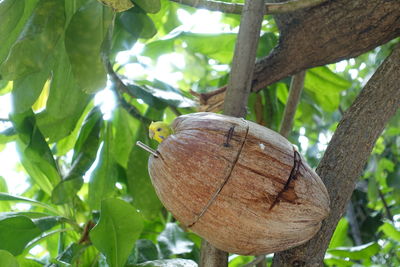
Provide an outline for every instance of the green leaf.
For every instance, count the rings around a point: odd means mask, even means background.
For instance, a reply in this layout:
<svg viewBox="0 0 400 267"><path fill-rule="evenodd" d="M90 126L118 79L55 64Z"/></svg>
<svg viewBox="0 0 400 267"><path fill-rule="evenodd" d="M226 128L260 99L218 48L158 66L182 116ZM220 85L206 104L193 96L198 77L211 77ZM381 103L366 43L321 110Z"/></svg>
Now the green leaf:
<svg viewBox="0 0 400 267"><path fill-rule="evenodd" d="M79 86L87 93L93 93L105 87L106 83L106 71L100 56L102 45L112 21L113 13L111 9L103 5L97 1L89 1L74 14L67 28L65 38L65 45L70 61L75 79Z"/></svg>
<svg viewBox="0 0 400 267"><path fill-rule="evenodd" d="M136 130L138 126L138 121L133 119L127 111L123 108L117 108L114 113L112 121L112 124L115 132L114 137L112 140L111 152L116 162L125 168L127 168L130 153L132 148L135 146L134 141Z"/></svg>
<svg viewBox="0 0 400 267"><path fill-rule="evenodd" d="M133 203L137 209L141 211L146 218L151 219L159 215L159 211L163 207L157 196L151 182L147 169L149 156L147 152L137 146L134 146L131 151L127 171L128 191L133 198ZM148 130L146 125L141 124L138 129L136 137L136 140L149 144Z"/></svg>
<svg viewBox="0 0 400 267"><path fill-rule="evenodd" d="M106 124L106 130L105 139L99 155L99 161L90 178L89 185L89 204L92 209L99 209L101 201L114 195L116 189L115 184L117 180L118 172L117 164L116 163L112 156L111 149L112 138L113 138L112 128L110 124Z"/></svg>
<svg viewBox="0 0 400 267"><path fill-rule="evenodd" d="M273 48L277 45L278 39L276 35L274 33L270 32L265 32L260 38L259 43L257 49L257 58L261 58L267 56Z"/></svg>
<svg viewBox="0 0 400 267"><path fill-rule="evenodd" d="M0 177L0 193L8 193L8 187L5 179L1 176ZM0 212L4 212L9 211L11 210L11 206L10 203L5 202L1 202L1 196L0 198Z"/></svg>
<svg viewBox="0 0 400 267"><path fill-rule="evenodd" d="M81 129L79 137L74 150L74 154L72 160L72 166L69 172L66 176L54 189L52 193L52 202L58 205L72 202L75 198L77 193L83 185L83 177L95 160L99 144L99 136L102 123L102 114L98 108L94 108L89 114Z"/></svg>
<svg viewBox="0 0 400 267"><path fill-rule="evenodd" d="M2 63L8 52L10 47L15 40L16 34L12 34L14 29L17 28L18 23L21 19L24 13L25 1L5 0L0 3L0 17L2 18L2 22L0 25L0 43L2 44L0 50L0 64ZM10 38L12 41L11 43L9 40ZM13 37L9 36L13 35Z"/></svg>
<svg viewBox="0 0 400 267"><path fill-rule="evenodd" d="M43 232L34 224L32 220L27 217L23 216L5 216L0 214L0 240L3 240L0 243L0 248L8 251L14 255L19 255L24 249L27 244L33 239Z"/></svg>
<svg viewBox="0 0 400 267"><path fill-rule="evenodd" d="M52 78L50 86L50 93L46 105L46 110L38 115L38 123L39 127L43 132L45 136L49 138L52 142L57 141L70 134L74 130L86 107L93 96L87 94L83 92L76 82L72 73L71 65L63 44L61 44L60 52L56 63L52 73Z"/></svg>
<svg viewBox="0 0 400 267"><path fill-rule="evenodd" d="M157 260L159 257L159 253L157 247L151 240L144 239L140 239L136 241L137 258L137 262L140 263L153 260Z"/></svg>
<svg viewBox="0 0 400 267"><path fill-rule="evenodd" d="M2 266L13 267L19 267L18 261L17 260L12 254L5 250L0 250L0 264L1 262Z"/></svg>
<svg viewBox="0 0 400 267"><path fill-rule="evenodd" d="M29 203L29 204L45 208L47 210L53 213L58 214L58 211L53 208L45 203L41 202L31 199L23 197L11 195L6 193L0 193L0 201L8 201L25 202Z"/></svg>
<svg viewBox="0 0 400 267"><path fill-rule="evenodd" d="M400 242L400 231L396 229L393 225L387 222L385 222L381 227L380 225L379 230L383 232L385 235L394 240L398 242Z"/></svg>
<svg viewBox="0 0 400 267"><path fill-rule="evenodd" d="M117 199L104 199L101 204L101 213L99 222L90 232L90 238L95 247L106 256L108 264L112 267L116 267L123 266L127 259L131 251L143 228L143 221L136 209L124 201Z"/></svg>
<svg viewBox="0 0 400 267"><path fill-rule="evenodd" d="M349 224L346 218L341 218L336 228L329 245L329 248L334 248L342 246L350 246L352 245L347 234L349 226Z"/></svg>
<svg viewBox="0 0 400 267"><path fill-rule="evenodd" d="M50 195L53 188L61 179L55 162L52 153L49 148L48 145L40 131L37 127L35 121L35 117L31 110L20 114L13 114L11 118L15 128L19 135L19 140L17 143L17 147L20 154L22 164L31 177L41 188L45 192Z"/></svg>
<svg viewBox="0 0 400 267"><path fill-rule="evenodd" d="M62 263L67 264L71 264L75 262L82 254L87 247L87 245L72 243L59 255L58 254L57 260Z"/></svg>
<svg viewBox="0 0 400 267"><path fill-rule="evenodd" d="M170 255L188 253L192 251L194 244L187 236L185 232L175 223L167 223L165 229L157 238L160 249L164 257L169 257Z"/></svg>
<svg viewBox="0 0 400 267"><path fill-rule="evenodd" d="M134 6L130 0L100 0L102 3L110 7L115 11L117 12L121 12L129 9L133 7Z"/></svg>
<svg viewBox="0 0 400 267"><path fill-rule="evenodd" d="M236 40L236 34L229 33L217 34L201 34L186 32L181 32L179 33L175 33L171 36L167 36L162 40L158 40L147 44L142 53L142 55L150 57L154 59L163 54L175 52L175 45L185 42L187 49L193 53L201 53L222 63L227 64L231 62L233 56L233 52ZM225 49L221 49L222 46Z"/></svg>
<svg viewBox="0 0 400 267"><path fill-rule="evenodd" d="M230 33L218 34L198 34L186 32L181 36L183 41L187 44L187 49L195 53L201 53L205 55L222 63L228 64L232 61L233 53L237 36L238 35Z"/></svg>
<svg viewBox="0 0 400 267"><path fill-rule="evenodd" d="M18 261L21 267L43 267L43 263L41 263L37 260L25 258L22 258L20 255L18 258Z"/></svg>
<svg viewBox="0 0 400 267"><path fill-rule="evenodd" d="M184 96L181 91L163 82L158 80L154 80L153 82L143 81L137 81L138 84L141 84L141 87L136 88L132 88L132 93L136 96L141 99L146 103L153 107L160 109L159 107L165 108L165 104L169 106L180 108L184 108L193 107L196 105L194 101ZM162 101L161 105L159 101ZM135 92L138 94L137 96Z"/></svg>
<svg viewBox="0 0 400 267"><path fill-rule="evenodd" d="M325 111L332 112L338 109L340 100L340 92L349 88L351 83L338 75L332 72L329 68L325 67L319 67L308 70L306 74L304 86L305 90L311 94L315 100Z"/></svg>
<svg viewBox="0 0 400 267"><path fill-rule="evenodd" d="M142 8L145 12L150 13L156 13L161 10L161 5L160 0L133 0L133 2Z"/></svg>
<svg viewBox="0 0 400 267"><path fill-rule="evenodd" d="M13 84L12 98L13 102L13 113L21 113L25 112L30 109L35 102L38 98L41 93L44 86L50 74L50 70L47 66L43 71L33 73L25 76L21 78L15 80Z"/></svg>
<svg viewBox="0 0 400 267"><path fill-rule="evenodd" d="M157 33L157 29L156 29L152 20L139 8L134 8L127 11L123 12L119 18L119 21L122 27L128 32L136 39L139 38L143 38L148 39L153 37Z"/></svg>
<svg viewBox="0 0 400 267"><path fill-rule="evenodd" d="M33 13L17 40L12 47L7 59L3 63L0 68L1 72L5 80L14 80L35 72L38 72L46 68L49 60L54 52L56 45L64 31L65 19L64 0L60 4L60 0L40 0Z"/></svg>
<svg viewBox="0 0 400 267"><path fill-rule="evenodd" d="M140 264L130 265L128 266L135 267L196 267L198 266L197 263L191 260L183 259L167 259L163 260L158 260L145 262Z"/></svg>
<svg viewBox="0 0 400 267"><path fill-rule="evenodd" d="M339 247L334 249L330 249L326 252L334 256L345 258L349 258L355 260L360 260L369 258L375 255L380 251L381 247L375 242L371 242L360 246L350 247Z"/></svg>

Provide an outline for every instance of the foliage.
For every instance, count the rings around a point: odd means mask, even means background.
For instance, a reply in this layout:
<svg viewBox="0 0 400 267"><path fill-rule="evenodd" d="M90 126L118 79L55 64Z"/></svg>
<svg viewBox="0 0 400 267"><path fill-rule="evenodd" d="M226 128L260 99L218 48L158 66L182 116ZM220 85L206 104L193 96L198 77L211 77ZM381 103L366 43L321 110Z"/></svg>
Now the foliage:
<svg viewBox="0 0 400 267"><path fill-rule="evenodd" d="M0 96L12 95L13 109L8 122L1 122L0 151L7 145L16 144L21 164L16 172L23 172L30 187L18 195L10 195L7 183L13 178L0 173L0 215L0 262L12 266L148 266L195 266L199 259L200 238L182 227L162 206L153 189L147 171L147 153L134 145L139 140L151 146L157 145L146 136L149 122L159 120L170 122L178 115L194 112L197 107L189 91L206 92L226 84L240 18L235 15L219 15L218 33L200 33L187 27L184 16L196 16L195 9L164 0L132 0L134 7L119 13L95 0L2 0L0 4L0 76ZM338 224L324 263L329 266L376 265L400 265L400 204L400 113L390 123L380 138L352 197L353 214L347 213ZM290 140L299 147L311 165L316 166L340 118L367 80L391 49L393 42L354 59L308 70L303 93L297 112ZM247 118L278 131L287 97L290 79L285 79L250 95ZM263 24L261 39L257 54L259 58L266 56L277 43L278 31L272 19L268 16ZM95 101L95 96L107 91L117 103L110 113ZM241 266L251 261L254 257L231 255L230 266ZM161 71L168 72L169 80L160 72L159 63L166 59L173 62ZM124 86L107 66L108 60L122 79Z"/></svg>

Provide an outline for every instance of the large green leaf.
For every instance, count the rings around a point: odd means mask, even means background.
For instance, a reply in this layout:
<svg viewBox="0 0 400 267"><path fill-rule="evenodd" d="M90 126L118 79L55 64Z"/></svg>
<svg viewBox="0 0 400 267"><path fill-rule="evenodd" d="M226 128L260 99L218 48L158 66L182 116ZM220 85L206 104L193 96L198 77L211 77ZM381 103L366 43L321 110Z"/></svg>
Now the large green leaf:
<svg viewBox="0 0 400 267"><path fill-rule="evenodd" d="M134 146L131 151L127 171L128 191L132 196L135 207L141 211L145 217L150 219L159 215L159 212L162 206L151 183L147 168L149 154L138 146ZM136 140L149 144L150 143L148 133L147 125L141 124L137 131ZM156 121L161 119L162 112L158 112L160 117Z"/></svg>
<svg viewBox="0 0 400 267"><path fill-rule="evenodd" d="M124 265L132 249L142 230L143 226L142 218L136 210L136 209L124 201L117 199L104 199L101 204L101 213L99 223L90 231L90 238L95 247L106 256L108 264L112 267L119 267Z"/></svg>
<svg viewBox="0 0 400 267"><path fill-rule="evenodd" d="M53 71L49 95L46 106L46 110L53 118L65 119L69 117L79 118L88 102L90 96L84 93L80 89L73 76L70 62L65 50L64 45L61 45L61 51L57 59L57 63Z"/></svg>
<svg viewBox="0 0 400 267"><path fill-rule="evenodd" d="M134 8L127 11L123 12L119 18L119 21L123 28L132 35L135 39L139 38L143 38L148 39L152 37L157 33L157 29L156 29L152 20L139 8Z"/></svg>
<svg viewBox="0 0 400 267"><path fill-rule="evenodd" d="M105 38L112 21L113 13L109 7L104 6L97 1L89 1L86 5L82 6L73 16L67 28L65 38L65 45L72 67L72 72L78 85L87 93L93 93L105 87L106 83L106 71L102 61L100 54L103 42Z"/></svg>
<svg viewBox="0 0 400 267"><path fill-rule="evenodd" d="M8 251L14 255L19 255L30 241L36 237L42 232L38 226L34 224L32 220L27 217L23 216L2 216L0 213L0 248Z"/></svg>
<svg viewBox="0 0 400 267"><path fill-rule="evenodd" d="M30 109L37 99L41 93L44 86L50 74L50 69L46 66L42 71L29 74L23 77L16 79L13 84L12 96L13 102L13 113L20 113L25 112Z"/></svg>
<svg viewBox="0 0 400 267"><path fill-rule="evenodd" d="M90 178L89 185L89 197L88 201L92 209L99 209L101 201L104 199L112 197L115 194L116 190L115 184L117 180L118 172L117 165L112 155L111 148L112 140L113 136L111 124L107 124L106 127L104 142L100 152L98 161L97 165L92 174Z"/></svg>
<svg viewBox="0 0 400 267"><path fill-rule="evenodd" d="M0 264L1 262L2 266L13 267L19 267L19 265L17 259L9 252L5 250L0 250Z"/></svg>
<svg viewBox="0 0 400 267"><path fill-rule="evenodd" d="M191 260L185 259L167 259L163 260L158 260L145 262L140 264L130 265L128 266L135 267L196 267L198 266L197 263Z"/></svg>
<svg viewBox="0 0 400 267"><path fill-rule="evenodd" d="M21 156L21 161L24 167L33 180L40 186L43 191L50 195L53 188L61 179L59 172L52 154L45 139L36 125L35 121L35 117L32 111L28 111L26 112L12 115L12 120L15 128L19 135L18 149Z"/></svg>
<svg viewBox="0 0 400 267"><path fill-rule="evenodd" d="M354 260L358 260L367 259L375 255L379 252L381 248L377 243L373 242L359 246L351 247L339 247L334 249L330 249L329 248L328 253L334 256L336 256L344 258L349 258Z"/></svg>
<svg viewBox="0 0 400 267"><path fill-rule="evenodd" d="M145 49L143 50L142 55L155 58L163 54L175 52L175 45L185 42L187 46L187 49L193 53L201 53L222 63L227 64L231 62L233 55L233 51L236 40L236 34L229 33L219 34L201 34L186 32L182 32L178 33L175 33L171 36L166 36L165 39L152 42L146 45ZM225 49L221 49L222 46Z"/></svg>
<svg viewBox="0 0 400 267"><path fill-rule="evenodd" d="M25 1L5 0L0 3L0 18L2 18L2 22L0 25L0 44L2 44L0 47L0 64L2 63L13 41L15 42L16 34L12 34L14 29L17 28L18 23L23 15L25 6ZM13 35L12 37L9 35Z"/></svg>
<svg viewBox="0 0 400 267"><path fill-rule="evenodd" d="M74 151L73 159L71 168L66 176L54 189L52 193L52 202L59 205L73 201L75 198L77 193L83 184L83 177L95 160L99 144L99 136L102 123L102 115L99 109L95 107L89 114L81 129Z"/></svg>
<svg viewBox="0 0 400 267"><path fill-rule="evenodd" d="M112 121L112 125L114 129L115 133L112 142L111 152L116 162L125 168L127 168L129 157L131 150L134 146L134 140L136 132L139 122L132 117L125 109L121 108L117 108L114 113Z"/></svg>
<svg viewBox="0 0 400 267"><path fill-rule="evenodd" d="M0 193L0 201L25 202L26 202L32 205L37 206L44 208L49 211L53 213L58 214L58 211L45 203L31 199L19 196L16 196L5 193Z"/></svg>
<svg viewBox="0 0 400 267"><path fill-rule="evenodd" d="M188 253L192 251L194 244L187 236L187 234L175 223L167 223L164 230L157 238L160 249L164 257L166 258L174 254L179 254Z"/></svg>
<svg viewBox="0 0 400 267"><path fill-rule="evenodd" d="M10 53L1 66L0 71L4 78L8 80L14 80L22 77L28 74L40 71L46 68L49 59L52 55L55 49L56 45L64 31L65 21L64 1L56 0L40 0L33 13L17 40L12 47Z"/></svg>
<svg viewBox="0 0 400 267"><path fill-rule="evenodd" d="M332 112L338 109L340 100L340 92L349 88L351 83L338 75L334 73L328 68L324 66L325 67L319 67L308 70L305 78L304 87L306 91L310 93L318 104L326 111Z"/></svg>
<svg viewBox="0 0 400 267"><path fill-rule="evenodd" d="M156 13L161 9L161 5L160 0L133 0L133 2L139 6L145 11L149 13Z"/></svg>

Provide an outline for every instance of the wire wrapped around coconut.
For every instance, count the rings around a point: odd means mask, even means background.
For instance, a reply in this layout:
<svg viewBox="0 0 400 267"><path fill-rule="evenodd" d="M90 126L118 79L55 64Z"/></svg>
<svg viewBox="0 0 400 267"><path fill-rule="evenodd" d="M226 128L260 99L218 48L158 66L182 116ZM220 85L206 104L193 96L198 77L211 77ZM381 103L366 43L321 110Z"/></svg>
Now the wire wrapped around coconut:
<svg viewBox="0 0 400 267"><path fill-rule="evenodd" d="M160 199L168 210L183 224L221 250L244 255L254 255L270 253L285 250L303 243L310 239L319 229L322 221L329 212L329 197L323 182L294 149L293 145L278 133L246 120L212 113L194 113L176 118L172 125L174 132L158 146L158 156L150 156L148 167L152 182Z"/></svg>

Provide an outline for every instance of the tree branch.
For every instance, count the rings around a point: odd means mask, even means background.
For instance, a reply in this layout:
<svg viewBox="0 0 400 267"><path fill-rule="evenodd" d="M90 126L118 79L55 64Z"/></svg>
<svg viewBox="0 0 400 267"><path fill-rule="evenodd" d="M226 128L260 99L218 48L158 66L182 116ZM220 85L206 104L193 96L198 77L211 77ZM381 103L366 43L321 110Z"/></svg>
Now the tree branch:
<svg viewBox="0 0 400 267"><path fill-rule="evenodd" d="M392 222L394 222L393 216L388 205L382 192L378 187L378 193L381 200L384 206L386 213L388 219Z"/></svg>
<svg viewBox="0 0 400 267"><path fill-rule="evenodd" d="M280 129L280 134L287 138L291 131L294 118L296 112L297 106L300 100L301 93L304 85L305 71L301 71L301 72L293 76L290 87L288 99L286 104L282 121Z"/></svg>
<svg viewBox="0 0 400 267"><path fill-rule="evenodd" d="M246 111L248 96L250 92L253 70L256 58L256 54L263 16L263 10L264 0L246 0L242 15L241 21L232 64L232 69L227 88L227 94L224 109L224 114L237 117L245 117ZM223 267L228 265L228 253L222 251L214 247L204 240L202 244L201 255L201 261L200 266L205 267Z"/></svg>
<svg viewBox="0 0 400 267"><path fill-rule="evenodd" d="M129 103L128 102L123 96L123 92L124 93L128 94L131 98L136 98L136 96L132 95L127 86L126 86L115 72L111 63L108 59L105 59L104 62L107 72L111 79L114 85L112 88L116 94L118 99L118 103L132 116L137 119L147 124L151 123L151 120L141 114L139 110L134 106Z"/></svg>
<svg viewBox="0 0 400 267"><path fill-rule="evenodd" d="M321 266L327 248L337 223L344 213L356 183L365 165L377 139L390 119L400 107L400 91L398 81L400 73L400 44L392 51L392 53L378 69L351 106L345 113L336 130L316 171L322 179L325 184L331 199L331 213L323 222L321 228L317 234L305 244L289 250L275 254L272 266Z"/></svg>
<svg viewBox="0 0 400 267"><path fill-rule="evenodd" d="M247 110L246 111L248 96L251 89L254 66L256 58L256 53L263 17L262 10L260 10L264 3L262 0L255 0L253 1L247 0L244 8L234 55L231 69L231 73L228 84L224 107L224 114L237 117L245 117Z"/></svg>
<svg viewBox="0 0 400 267"><path fill-rule="evenodd" d="M210 11L219 11L224 13L237 14L241 14L244 6L243 4L223 2L208 0L170 0L170 1L200 9L206 9ZM295 0L291 1L277 3L266 3L264 6L264 15L271 14L277 14L288 13L296 11L300 9L312 7L327 1L328 0Z"/></svg>
<svg viewBox="0 0 400 267"><path fill-rule="evenodd" d="M279 44L268 56L258 61L255 68L252 85L252 91L256 92L275 82L306 69L336 62L345 59L355 57L400 36L400 1L372 0L367 1L363 0L336 0L326 2L316 7L282 15L277 15L275 19L280 29ZM212 92L201 94L201 104L204 111L211 109L215 111L221 110L226 86Z"/></svg>

